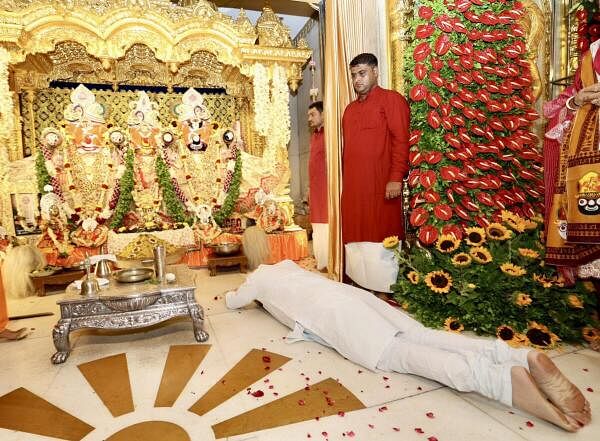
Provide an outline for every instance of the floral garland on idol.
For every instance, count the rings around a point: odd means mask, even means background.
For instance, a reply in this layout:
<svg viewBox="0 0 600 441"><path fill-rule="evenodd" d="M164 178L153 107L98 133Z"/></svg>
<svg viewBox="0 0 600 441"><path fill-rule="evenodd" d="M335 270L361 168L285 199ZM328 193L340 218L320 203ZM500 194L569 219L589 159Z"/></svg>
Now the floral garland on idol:
<svg viewBox="0 0 600 441"><path fill-rule="evenodd" d="M406 51L405 76L411 105L410 166L408 181L411 195L409 223L421 246L399 253L392 237L383 245L396 251L400 267L397 283L392 287L398 302L427 325L457 331L468 328L480 333L497 334L508 342L548 347L560 339L578 340L586 326L591 325L595 298L582 284L568 289L552 268L544 267L542 238L543 222L538 213L543 212L542 157L536 136L530 130L531 123L539 117L533 109L532 79L526 57L525 33L517 21L525 11L519 1L459 0L447 4L442 0L421 0L411 25L415 38Z"/></svg>
<svg viewBox="0 0 600 441"><path fill-rule="evenodd" d="M280 155L281 149L286 151L290 138L291 124L289 110L289 91L286 71L284 67L277 64L272 65L272 76L271 85L269 89L269 72L261 63L256 63L254 67L254 111L255 127L260 136L265 136L267 145L263 157L273 166L281 161Z"/></svg>

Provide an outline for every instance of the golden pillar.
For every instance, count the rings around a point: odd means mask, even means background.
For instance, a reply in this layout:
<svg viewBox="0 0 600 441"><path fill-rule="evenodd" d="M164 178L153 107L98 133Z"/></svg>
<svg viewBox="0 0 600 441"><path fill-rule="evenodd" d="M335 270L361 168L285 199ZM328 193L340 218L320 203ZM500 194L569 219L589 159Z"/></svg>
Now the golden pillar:
<svg viewBox="0 0 600 441"><path fill-rule="evenodd" d="M387 0L387 6L389 26L389 33L388 40L390 59L390 73L392 89L404 94L404 56L406 48L410 40L410 36L408 26L413 13L413 0Z"/></svg>

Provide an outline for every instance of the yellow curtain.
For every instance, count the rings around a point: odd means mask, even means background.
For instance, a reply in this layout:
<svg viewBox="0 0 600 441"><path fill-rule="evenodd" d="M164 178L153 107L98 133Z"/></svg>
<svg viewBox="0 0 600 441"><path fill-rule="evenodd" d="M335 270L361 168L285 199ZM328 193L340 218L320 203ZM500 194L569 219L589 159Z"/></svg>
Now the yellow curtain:
<svg viewBox="0 0 600 441"><path fill-rule="evenodd" d="M354 98L348 66L353 57L363 52L372 52L378 55L374 47L365 47L366 41L372 41L373 26L377 24L372 3L360 0L325 0L325 84L324 98L325 106L325 132L328 163L329 255L328 270L335 280L341 280L343 273L343 247L341 239L340 199L342 187L341 163L342 155L342 133L341 120L345 108Z"/></svg>

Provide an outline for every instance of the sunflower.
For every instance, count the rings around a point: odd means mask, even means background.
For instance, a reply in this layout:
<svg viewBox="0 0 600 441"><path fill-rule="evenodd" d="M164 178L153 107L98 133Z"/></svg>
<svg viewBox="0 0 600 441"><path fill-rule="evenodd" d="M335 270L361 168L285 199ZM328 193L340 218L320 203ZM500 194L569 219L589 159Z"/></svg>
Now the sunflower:
<svg viewBox="0 0 600 441"><path fill-rule="evenodd" d="M471 256L470 256L466 253L458 253L452 257L451 261L454 266L461 267L467 266L471 264L472 260Z"/></svg>
<svg viewBox="0 0 600 441"><path fill-rule="evenodd" d="M464 326L459 322L459 320L453 317L449 317L445 320L444 325L444 329L449 332L459 333L464 330Z"/></svg>
<svg viewBox="0 0 600 441"><path fill-rule="evenodd" d="M553 280L543 275L534 274L533 276L533 280L538 282L539 283L545 288L551 288L553 285Z"/></svg>
<svg viewBox="0 0 600 441"><path fill-rule="evenodd" d="M520 254L524 257L530 258L533 259L539 258L539 256L540 256L538 252L529 248L519 248L518 250Z"/></svg>
<svg viewBox="0 0 600 441"><path fill-rule="evenodd" d="M575 294L572 294L568 295L567 300L569 304L572 308L580 309L584 308L584 305L581 299Z"/></svg>
<svg viewBox="0 0 600 441"><path fill-rule="evenodd" d="M501 213L501 220L510 227L514 230L521 233L525 230L525 220L518 215L504 209Z"/></svg>
<svg viewBox="0 0 600 441"><path fill-rule="evenodd" d="M590 326L587 326L582 329L582 335L584 339L585 340L590 343L600 340L600 329L598 328L594 328Z"/></svg>
<svg viewBox="0 0 600 441"><path fill-rule="evenodd" d="M466 238L465 239L466 243L471 246L480 246L486 242L485 231L483 228L477 227L471 227L465 229Z"/></svg>
<svg viewBox="0 0 600 441"><path fill-rule="evenodd" d="M497 328L496 334L498 338L506 342L512 341L515 337L516 334L512 327L511 327L507 325L502 325Z"/></svg>
<svg viewBox="0 0 600 441"><path fill-rule="evenodd" d="M472 247L469 252L470 256L477 262L483 264L487 264L493 260L492 256L489 250L483 247Z"/></svg>
<svg viewBox="0 0 600 441"><path fill-rule="evenodd" d="M534 230L539 226L538 222L531 220L525 220L524 222L524 226L525 230Z"/></svg>
<svg viewBox="0 0 600 441"><path fill-rule="evenodd" d="M530 295L522 292L515 292L513 295L513 301L517 306L524 307L529 306L532 302Z"/></svg>
<svg viewBox="0 0 600 441"><path fill-rule="evenodd" d="M428 287L433 291L437 293L444 294L448 293L452 285L452 278L449 274L444 271L432 271L426 275L424 280Z"/></svg>
<svg viewBox="0 0 600 441"><path fill-rule="evenodd" d="M532 345L538 347L542 348L546 348L554 346L556 342L560 340L558 336L551 332L546 326L539 324L535 322L530 322L526 335Z"/></svg>
<svg viewBox="0 0 600 441"><path fill-rule="evenodd" d="M455 238L453 234L442 234L439 238L437 242L436 247L440 252L448 254L456 250L460 246L460 241Z"/></svg>
<svg viewBox="0 0 600 441"><path fill-rule="evenodd" d="M420 278L419 274L415 271L410 271L406 276L407 278L411 283L415 285L419 283L420 279Z"/></svg>
<svg viewBox="0 0 600 441"><path fill-rule="evenodd" d="M585 288L587 292L591 292L592 293L596 292L596 289L592 281L584 281L583 283L583 287Z"/></svg>
<svg viewBox="0 0 600 441"><path fill-rule="evenodd" d="M486 229L487 236L493 240L498 240L502 241L505 240L510 239L512 235L511 231L499 223L491 223Z"/></svg>
<svg viewBox="0 0 600 441"><path fill-rule="evenodd" d="M399 243L399 240L397 236L389 236L384 239L382 243L385 249L393 249L397 247Z"/></svg>
<svg viewBox="0 0 600 441"><path fill-rule="evenodd" d="M500 264L500 269L505 273L509 275L514 277L518 277L522 276L526 274L526 270L523 268L517 265L515 265L511 263L505 263L501 265Z"/></svg>

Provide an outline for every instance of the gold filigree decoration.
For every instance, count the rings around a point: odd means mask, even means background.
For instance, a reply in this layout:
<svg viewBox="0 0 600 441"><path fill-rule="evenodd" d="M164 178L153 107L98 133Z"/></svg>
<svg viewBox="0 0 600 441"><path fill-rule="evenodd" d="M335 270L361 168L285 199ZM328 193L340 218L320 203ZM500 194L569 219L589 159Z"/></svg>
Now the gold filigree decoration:
<svg viewBox="0 0 600 441"><path fill-rule="evenodd" d="M283 24L281 20L270 7L264 7L261 15L257 21L256 28L261 46L290 47L292 46L289 29Z"/></svg>
<svg viewBox="0 0 600 441"><path fill-rule="evenodd" d="M169 83L169 73L166 64L158 61L154 53L149 47L142 44L136 44L127 50L123 59L117 62L115 70L115 82L118 84L131 84L145 86L157 86Z"/></svg>
<svg viewBox="0 0 600 441"><path fill-rule="evenodd" d="M48 54L52 67L48 77L49 81L68 81L76 83L110 83L112 79L111 75L104 68L101 61L99 59L88 54L85 47L82 44L74 42L64 42L57 45L55 51Z"/></svg>

